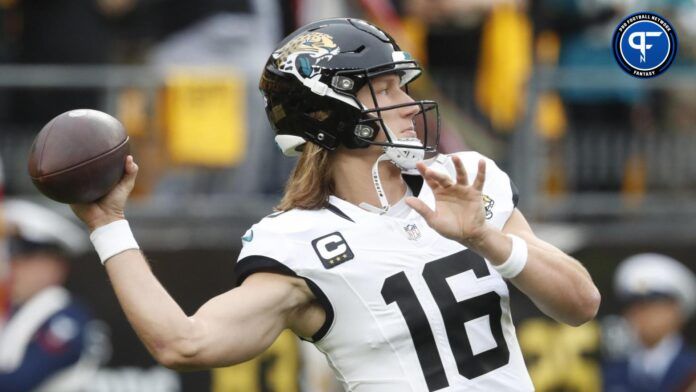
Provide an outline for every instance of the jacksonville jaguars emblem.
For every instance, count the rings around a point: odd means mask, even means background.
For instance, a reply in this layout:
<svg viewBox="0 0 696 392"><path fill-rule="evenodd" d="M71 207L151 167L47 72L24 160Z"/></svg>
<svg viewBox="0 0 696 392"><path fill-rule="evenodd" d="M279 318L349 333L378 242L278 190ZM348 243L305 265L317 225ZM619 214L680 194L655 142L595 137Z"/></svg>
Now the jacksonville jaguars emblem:
<svg viewBox="0 0 696 392"><path fill-rule="evenodd" d="M318 72L318 63L324 60L329 60L335 55L339 53L340 49L331 36L327 34L319 32L310 32L298 36L291 40L278 50L272 55L277 67L282 71L295 74L304 78L310 78Z"/></svg>
<svg viewBox="0 0 696 392"><path fill-rule="evenodd" d="M493 217L493 213L492 209L495 203L493 199L488 196L484 194L483 197L485 216L486 219L489 220Z"/></svg>

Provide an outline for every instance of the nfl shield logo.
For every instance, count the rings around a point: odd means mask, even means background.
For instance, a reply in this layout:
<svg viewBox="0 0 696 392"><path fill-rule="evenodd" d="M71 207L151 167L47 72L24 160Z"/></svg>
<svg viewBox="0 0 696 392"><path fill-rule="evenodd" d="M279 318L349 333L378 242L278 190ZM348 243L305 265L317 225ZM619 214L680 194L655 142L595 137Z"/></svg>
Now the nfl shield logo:
<svg viewBox="0 0 696 392"><path fill-rule="evenodd" d="M409 224L404 227L404 229L408 236L409 240L417 240L420 238L421 234L419 230L415 224Z"/></svg>

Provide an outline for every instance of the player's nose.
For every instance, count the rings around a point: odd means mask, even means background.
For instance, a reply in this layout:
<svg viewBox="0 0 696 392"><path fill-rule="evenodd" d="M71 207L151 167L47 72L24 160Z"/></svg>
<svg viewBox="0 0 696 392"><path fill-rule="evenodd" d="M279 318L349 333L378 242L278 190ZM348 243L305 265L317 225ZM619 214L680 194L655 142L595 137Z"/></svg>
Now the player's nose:
<svg viewBox="0 0 696 392"><path fill-rule="evenodd" d="M402 117L406 118L411 119L417 115L420 111L420 107L419 105L414 103L415 102L409 95L408 100L410 102L404 102L407 103L412 103L412 104L405 106L401 108L401 113Z"/></svg>
<svg viewBox="0 0 696 392"><path fill-rule="evenodd" d="M412 117L419 111L418 105L408 105L401 108L399 112L404 117ZM398 100L398 104L404 104L416 102L404 89L399 89L400 94Z"/></svg>

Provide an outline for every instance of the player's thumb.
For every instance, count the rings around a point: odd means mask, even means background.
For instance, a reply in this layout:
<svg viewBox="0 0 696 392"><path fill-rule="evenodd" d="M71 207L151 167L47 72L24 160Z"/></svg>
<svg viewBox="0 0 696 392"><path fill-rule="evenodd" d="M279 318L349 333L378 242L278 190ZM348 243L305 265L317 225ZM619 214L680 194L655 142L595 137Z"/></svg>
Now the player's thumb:
<svg viewBox="0 0 696 392"><path fill-rule="evenodd" d="M134 161L133 157L129 155L126 160L125 167L124 175L120 181L118 186L128 193L133 189L137 175L139 169L137 164Z"/></svg>
<svg viewBox="0 0 696 392"><path fill-rule="evenodd" d="M407 205L408 205L415 210L428 222L430 222L430 219L435 212L427 206L423 201L415 197L408 197L406 200Z"/></svg>
<svg viewBox="0 0 696 392"><path fill-rule="evenodd" d="M138 167L130 154L126 159L123 176L114 188L104 199L115 201L118 204L125 204L126 200L128 197L134 186L138 171Z"/></svg>

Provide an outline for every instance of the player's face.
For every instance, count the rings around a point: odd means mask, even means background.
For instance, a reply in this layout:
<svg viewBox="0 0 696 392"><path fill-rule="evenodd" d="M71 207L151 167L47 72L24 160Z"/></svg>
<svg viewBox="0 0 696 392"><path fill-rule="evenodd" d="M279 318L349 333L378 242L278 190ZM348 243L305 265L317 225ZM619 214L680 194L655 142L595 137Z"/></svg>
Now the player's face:
<svg viewBox="0 0 696 392"><path fill-rule="evenodd" d="M393 74L376 77L371 80L372 86L378 107L385 107L414 102L414 101L405 91L400 85L400 76ZM418 137L414 123L415 118L419 111L418 105L410 105L404 107L382 111L380 114L385 123L398 139ZM370 86L366 85L358 91L357 96L362 104L371 109L376 107L375 102L370 90ZM383 131L377 135L376 141L381 142L387 141Z"/></svg>

